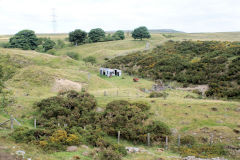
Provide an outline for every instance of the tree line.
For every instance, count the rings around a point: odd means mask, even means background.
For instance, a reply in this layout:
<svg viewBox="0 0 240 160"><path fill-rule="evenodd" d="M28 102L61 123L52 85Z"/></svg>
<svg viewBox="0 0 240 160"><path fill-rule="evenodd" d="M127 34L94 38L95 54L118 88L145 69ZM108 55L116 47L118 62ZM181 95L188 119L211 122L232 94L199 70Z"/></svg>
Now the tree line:
<svg viewBox="0 0 240 160"><path fill-rule="evenodd" d="M38 38L33 30L22 30L20 31L10 38L8 43L3 45L6 48L19 48L25 50L35 50L39 52L47 52L50 54L54 54L53 50L51 53L51 49L58 48L63 48L65 45L64 41L60 40L54 41L49 38ZM89 33L86 32L80 29L76 29L68 34L68 36L67 40L73 45L79 45L87 43L92 43L108 41L122 40L126 38L125 37L124 31L120 30L119 30L112 34L106 34L106 33L103 29L99 28L94 28L96 29L91 29ZM132 32L132 36L134 39L138 39L142 40L144 38L150 38L151 36L147 28L143 26L137 28Z"/></svg>

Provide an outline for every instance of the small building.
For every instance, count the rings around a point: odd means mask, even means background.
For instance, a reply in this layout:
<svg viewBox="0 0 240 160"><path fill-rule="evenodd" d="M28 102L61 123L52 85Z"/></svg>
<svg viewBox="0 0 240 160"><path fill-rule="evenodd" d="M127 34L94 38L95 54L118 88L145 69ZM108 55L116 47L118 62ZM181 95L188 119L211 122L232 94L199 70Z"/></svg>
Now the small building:
<svg viewBox="0 0 240 160"><path fill-rule="evenodd" d="M117 69L104 68L100 68L100 75L104 75L109 77L114 76L121 76L122 72L121 70Z"/></svg>

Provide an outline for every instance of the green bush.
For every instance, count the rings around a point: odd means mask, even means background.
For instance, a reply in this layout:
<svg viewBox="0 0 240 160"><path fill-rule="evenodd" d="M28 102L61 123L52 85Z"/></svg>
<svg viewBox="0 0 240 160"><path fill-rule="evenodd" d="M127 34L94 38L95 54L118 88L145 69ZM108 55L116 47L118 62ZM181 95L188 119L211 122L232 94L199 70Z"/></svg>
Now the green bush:
<svg viewBox="0 0 240 160"><path fill-rule="evenodd" d="M200 145L195 145L191 147L185 146L181 146L178 150L178 151L181 155L185 157L185 156L189 156L189 155L201 158L212 158L220 156L224 156L228 155L228 151L225 149L223 144L216 144L212 145L202 144L198 144Z"/></svg>
<svg viewBox="0 0 240 160"><path fill-rule="evenodd" d="M166 92L151 92L149 97L152 98L154 98L163 97L165 100L168 95Z"/></svg>
<svg viewBox="0 0 240 160"><path fill-rule="evenodd" d="M50 131L49 131L42 129L30 129L26 127L20 127L18 128L17 128L10 134L13 139L18 143L23 142L25 143L36 142L43 138L44 136L48 136L50 135Z"/></svg>
<svg viewBox="0 0 240 160"><path fill-rule="evenodd" d="M102 150L99 157L100 159L101 160L121 160L122 158L121 154L120 154L117 152L111 149L107 149L109 148Z"/></svg>
<svg viewBox="0 0 240 160"><path fill-rule="evenodd" d="M79 54L75 52L67 52L66 55L73 59L78 60L79 60Z"/></svg>
<svg viewBox="0 0 240 160"><path fill-rule="evenodd" d="M181 143L181 145L186 145L191 146L196 144L196 139L192 136L189 135L182 137L180 141Z"/></svg>
<svg viewBox="0 0 240 160"><path fill-rule="evenodd" d="M88 124L94 124L96 113L95 115L96 102L95 98L91 95L85 92L81 92L79 93L75 91L66 91L68 92L63 92L61 93L57 96L44 99L37 103L36 103L35 107L38 114L39 124L41 126L43 126L47 128L53 128L57 127L58 122L59 123L63 126L63 124L67 124L69 128L70 127L75 126L80 126L82 127Z"/></svg>
<svg viewBox="0 0 240 160"><path fill-rule="evenodd" d="M92 56L89 56L85 58L84 57L83 61L88 62L92 64L95 64L96 62L96 58Z"/></svg>
<svg viewBox="0 0 240 160"><path fill-rule="evenodd" d="M56 50L55 49L51 49L47 51L47 54L54 55L56 55Z"/></svg>
<svg viewBox="0 0 240 160"><path fill-rule="evenodd" d="M105 132L110 135L115 136L117 135L118 131L121 131L121 137L125 139L129 140L135 143L146 143L147 137L147 133L149 133L153 134L153 141L162 141L163 137L170 134L169 128L163 123L161 122L154 122L150 125L146 126L143 122L149 118L149 112L150 108L147 104L139 102L131 103L128 102L123 100L117 100L111 102L107 104L105 112L103 114L101 122L102 127Z"/></svg>

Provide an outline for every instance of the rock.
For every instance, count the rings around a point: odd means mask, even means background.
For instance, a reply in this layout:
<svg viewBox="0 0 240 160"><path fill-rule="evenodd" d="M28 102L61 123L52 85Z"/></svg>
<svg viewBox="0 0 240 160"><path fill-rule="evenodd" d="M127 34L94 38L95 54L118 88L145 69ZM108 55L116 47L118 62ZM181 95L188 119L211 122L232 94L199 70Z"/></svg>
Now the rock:
<svg viewBox="0 0 240 160"><path fill-rule="evenodd" d="M18 150L17 152L16 150L16 155L24 156L25 155L25 151Z"/></svg>
<svg viewBox="0 0 240 160"><path fill-rule="evenodd" d="M239 107L235 109L236 112L240 112L240 107Z"/></svg>
<svg viewBox="0 0 240 160"><path fill-rule="evenodd" d="M224 122L222 120L218 120L218 121L215 122L218 123L220 124Z"/></svg>
<svg viewBox="0 0 240 160"><path fill-rule="evenodd" d="M85 145L81 145L81 148L89 149L89 147Z"/></svg>
<svg viewBox="0 0 240 160"><path fill-rule="evenodd" d="M191 108L193 106L188 106L188 108Z"/></svg>
<svg viewBox="0 0 240 160"><path fill-rule="evenodd" d="M217 111L219 110L215 107L212 107L211 110L213 111Z"/></svg>
<svg viewBox="0 0 240 160"><path fill-rule="evenodd" d="M165 151L164 150L163 148L157 148L157 151L161 153Z"/></svg>
<svg viewBox="0 0 240 160"><path fill-rule="evenodd" d="M99 107L97 107L96 110L96 112L100 113L98 112L103 112L105 110L103 108Z"/></svg>
<svg viewBox="0 0 240 160"><path fill-rule="evenodd" d="M80 160L80 157L76 155L75 157L74 155L72 159L75 160Z"/></svg>
<svg viewBox="0 0 240 160"><path fill-rule="evenodd" d="M68 146L66 151L69 152L76 152L78 149L78 147L76 146Z"/></svg>
<svg viewBox="0 0 240 160"><path fill-rule="evenodd" d="M89 156L89 152L86 151L82 153L82 155L87 156Z"/></svg>
<svg viewBox="0 0 240 160"><path fill-rule="evenodd" d="M126 147L124 148L128 151L126 152L133 153L140 152L140 149L135 147Z"/></svg>
<svg viewBox="0 0 240 160"><path fill-rule="evenodd" d="M235 134L240 134L240 130L237 129L233 129L233 132L237 133Z"/></svg>
<svg viewBox="0 0 240 160"><path fill-rule="evenodd" d="M240 137L236 138L239 140L240 140Z"/></svg>

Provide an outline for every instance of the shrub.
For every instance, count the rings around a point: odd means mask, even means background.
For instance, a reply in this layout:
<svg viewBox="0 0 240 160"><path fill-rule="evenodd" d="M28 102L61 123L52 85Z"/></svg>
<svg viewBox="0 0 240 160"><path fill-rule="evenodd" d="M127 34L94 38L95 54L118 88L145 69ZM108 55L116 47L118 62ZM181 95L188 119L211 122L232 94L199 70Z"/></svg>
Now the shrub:
<svg viewBox="0 0 240 160"><path fill-rule="evenodd" d="M186 145L191 146L197 143L196 142L196 141L194 137L189 135L182 137L181 140L180 139L182 145Z"/></svg>
<svg viewBox="0 0 240 160"><path fill-rule="evenodd" d="M47 51L47 54L54 55L56 55L56 50L55 49L51 49Z"/></svg>
<svg viewBox="0 0 240 160"><path fill-rule="evenodd" d="M61 93L57 96L44 99L37 103L36 103L35 107L37 110L39 122L39 125L42 126L46 127L53 128L57 127L57 123L60 123L61 125L66 124L70 127L77 125L82 127L88 124L94 124L96 113L95 115L96 102L95 98L91 95L85 92L81 92L79 93L75 91L66 91L68 92L63 92Z"/></svg>
<svg viewBox="0 0 240 160"><path fill-rule="evenodd" d="M78 60L79 60L79 54L75 52L67 52L66 55L73 59Z"/></svg>
<svg viewBox="0 0 240 160"><path fill-rule="evenodd" d="M42 137L50 135L50 131L49 131L42 129L30 129L26 127L18 127L20 128L16 128L12 134L11 132L11 136L15 141L15 142L19 143L22 142L26 143L35 142L41 139Z"/></svg>
<svg viewBox="0 0 240 160"><path fill-rule="evenodd" d="M92 56L89 56L85 58L84 57L83 61L88 62L92 64L96 63L96 58Z"/></svg>
<svg viewBox="0 0 240 160"><path fill-rule="evenodd" d="M220 144L209 145L205 144L198 144L200 145L195 145L191 147L183 146L181 146L178 150L179 153L183 156L190 156L188 155L195 156L201 158L211 158L219 156L224 156L228 154L228 152L224 147L224 145Z"/></svg>
<svg viewBox="0 0 240 160"><path fill-rule="evenodd" d="M113 35L113 38L116 40L121 40L125 39L125 36L123 31L121 30L116 31Z"/></svg>
<svg viewBox="0 0 240 160"><path fill-rule="evenodd" d="M165 92L151 92L149 97L152 98L163 97L165 100L168 95L166 92Z"/></svg>
<svg viewBox="0 0 240 160"><path fill-rule="evenodd" d="M101 151L100 156L99 155L100 160L121 160L122 158L121 154L120 154L117 152L111 149L105 149Z"/></svg>

